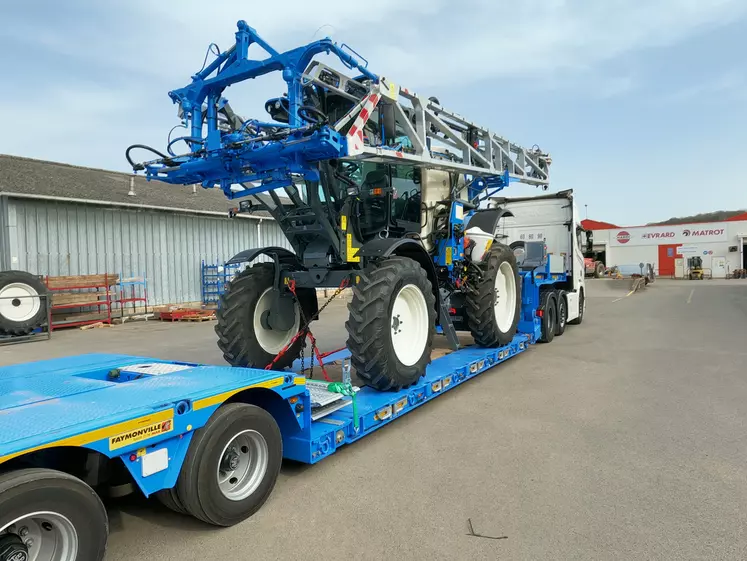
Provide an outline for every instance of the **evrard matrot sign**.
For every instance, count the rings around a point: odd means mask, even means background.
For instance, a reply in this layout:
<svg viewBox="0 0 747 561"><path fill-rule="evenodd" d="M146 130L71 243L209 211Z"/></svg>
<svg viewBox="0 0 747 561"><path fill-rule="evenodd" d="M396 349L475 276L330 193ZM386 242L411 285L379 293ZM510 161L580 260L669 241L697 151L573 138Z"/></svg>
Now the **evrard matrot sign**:
<svg viewBox="0 0 747 561"><path fill-rule="evenodd" d="M614 231L610 237L612 245L624 245L628 246L639 245L655 245L685 243L692 244L696 243L728 241L726 225L722 223L711 223L709 224L690 224L671 226L659 226L628 228Z"/></svg>

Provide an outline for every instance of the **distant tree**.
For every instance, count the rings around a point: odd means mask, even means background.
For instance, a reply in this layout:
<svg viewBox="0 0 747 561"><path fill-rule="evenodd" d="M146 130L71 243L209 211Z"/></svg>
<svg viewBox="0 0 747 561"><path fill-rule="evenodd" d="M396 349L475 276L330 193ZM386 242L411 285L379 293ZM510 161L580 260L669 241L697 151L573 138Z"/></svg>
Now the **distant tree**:
<svg viewBox="0 0 747 561"><path fill-rule="evenodd" d="M702 213L694 215L679 217L673 217L665 221L649 223L648 225L670 225L687 223L708 222L719 222L740 214L747 212L746 210L735 210L731 211L721 210L706 213Z"/></svg>

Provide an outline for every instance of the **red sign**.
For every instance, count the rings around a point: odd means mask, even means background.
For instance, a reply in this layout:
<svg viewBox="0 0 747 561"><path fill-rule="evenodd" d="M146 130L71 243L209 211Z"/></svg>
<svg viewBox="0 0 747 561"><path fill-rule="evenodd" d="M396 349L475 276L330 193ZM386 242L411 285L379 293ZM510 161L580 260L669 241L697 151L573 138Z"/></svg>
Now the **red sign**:
<svg viewBox="0 0 747 561"><path fill-rule="evenodd" d="M629 233L626 231L620 231L617 235L617 241L622 244L628 243L629 242L631 237Z"/></svg>

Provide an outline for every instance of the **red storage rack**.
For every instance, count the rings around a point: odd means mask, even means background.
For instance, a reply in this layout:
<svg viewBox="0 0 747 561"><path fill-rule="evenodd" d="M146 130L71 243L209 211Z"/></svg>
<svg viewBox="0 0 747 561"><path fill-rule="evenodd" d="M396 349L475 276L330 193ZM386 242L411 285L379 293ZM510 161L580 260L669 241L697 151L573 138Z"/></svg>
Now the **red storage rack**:
<svg viewBox="0 0 747 561"><path fill-rule="evenodd" d="M45 283L50 291L52 304L51 309L52 314L57 310L80 308L97 308L100 315L103 307L106 314L105 318L88 319L77 321L75 319L55 321L53 317L49 327L51 331L59 328L80 326L98 323L112 323L111 309L112 305L112 285L117 283L118 275L105 274L101 275L84 275L73 277L45 277ZM69 292L69 296L78 296L73 303L55 304L55 292ZM81 301L83 295L91 295L90 300ZM100 299L102 295L101 289L105 289L103 293L104 299ZM61 286L51 286L60 282ZM89 292L72 292L85 290Z"/></svg>

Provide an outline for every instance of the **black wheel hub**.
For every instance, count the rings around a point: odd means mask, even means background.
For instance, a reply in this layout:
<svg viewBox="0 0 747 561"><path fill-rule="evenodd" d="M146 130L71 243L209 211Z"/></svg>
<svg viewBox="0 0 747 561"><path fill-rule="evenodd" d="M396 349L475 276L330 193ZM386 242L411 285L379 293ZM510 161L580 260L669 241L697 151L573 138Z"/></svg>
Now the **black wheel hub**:
<svg viewBox="0 0 747 561"><path fill-rule="evenodd" d="M227 451L223 458L221 462L221 470L225 472L229 472L233 471L237 469L239 464L239 455L234 449L230 449L232 450ZM4 561L1 558L0 561Z"/></svg>
<svg viewBox="0 0 747 561"><path fill-rule="evenodd" d="M21 303L21 300L17 298L15 298L11 300L11 305L15 307L20 307Z"/></svg>
<svg viewBox="0 0 747 561"><path fill-rule="evenodd" d="M20 537L14 534L7 534L0 536L0 561L28 561L29 557L28 550Z"/></svg>

